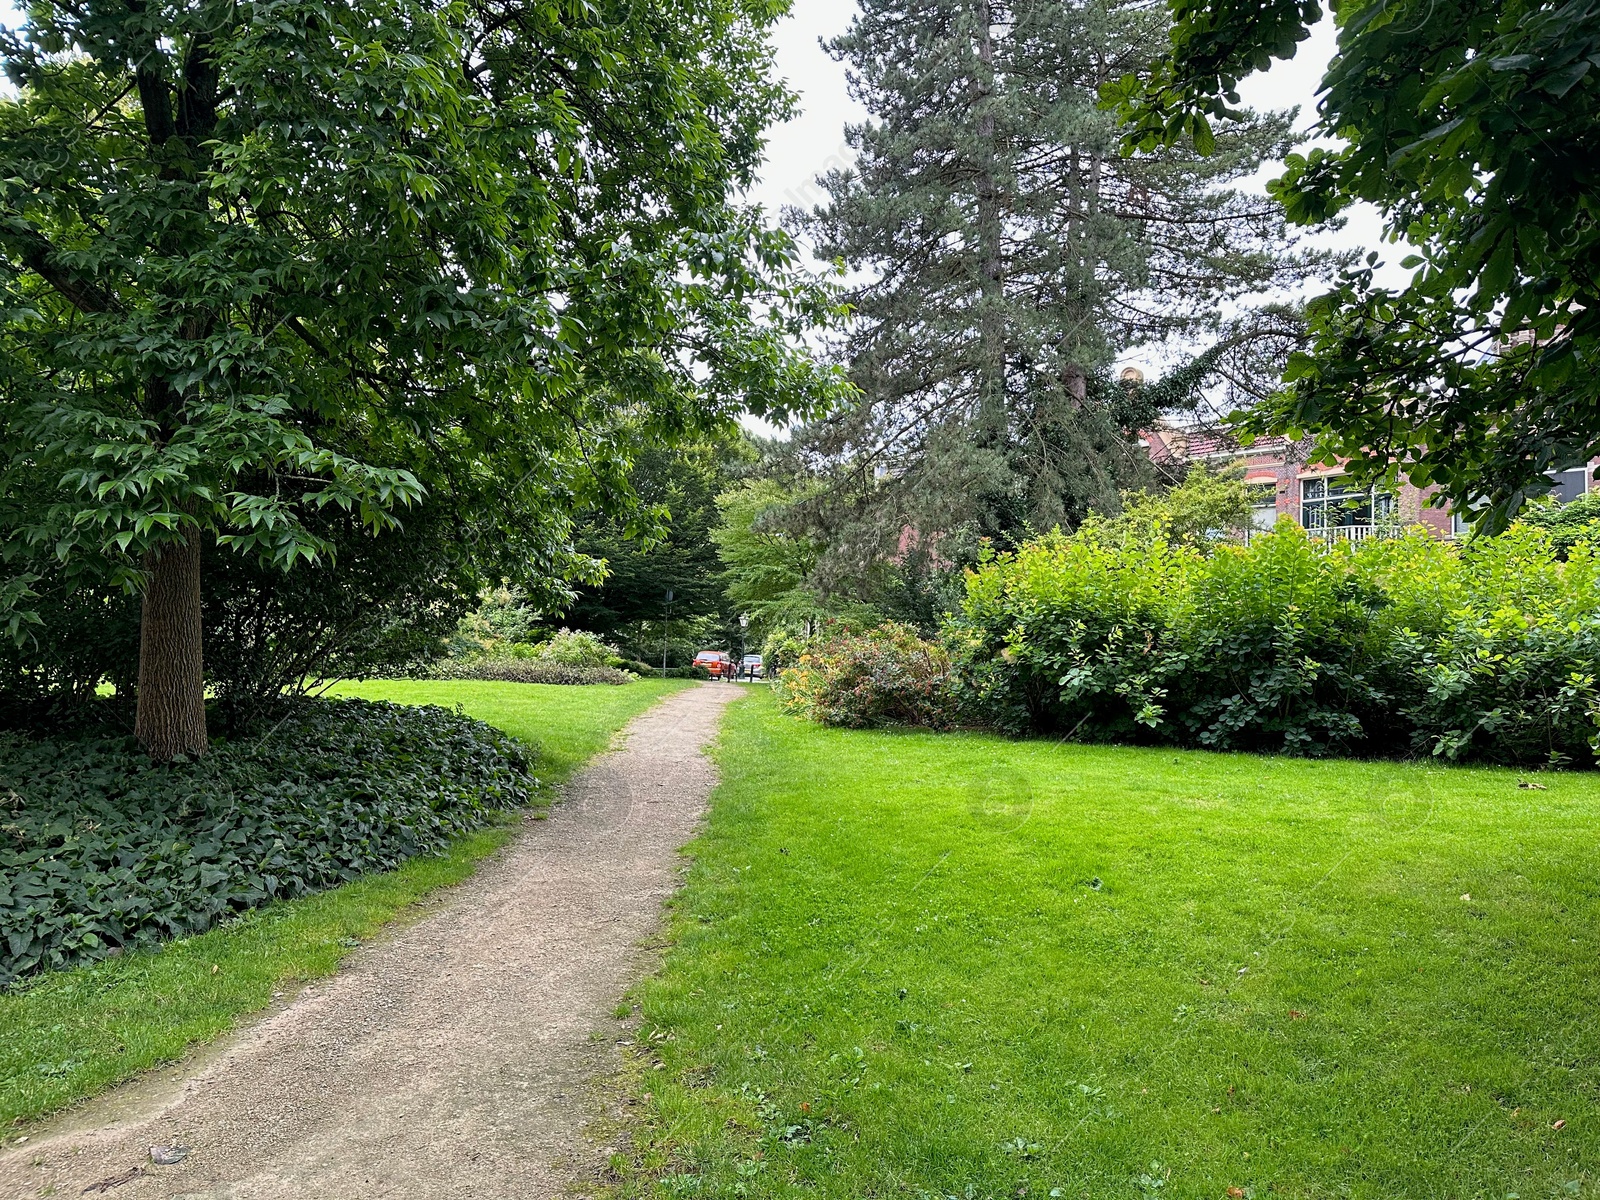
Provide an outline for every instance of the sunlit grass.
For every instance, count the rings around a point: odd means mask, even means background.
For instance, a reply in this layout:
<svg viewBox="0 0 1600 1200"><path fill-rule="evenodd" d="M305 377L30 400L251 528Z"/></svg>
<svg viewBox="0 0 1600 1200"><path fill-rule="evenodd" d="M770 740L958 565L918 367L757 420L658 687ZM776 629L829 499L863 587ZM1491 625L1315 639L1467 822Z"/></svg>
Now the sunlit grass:
<svg viewBox="0 0 1600 1200"><path fill-rule="evenodd" d="M1537 791L1505 771L1017 743L985 736L834 732L795 722L756 699L731 709L719 754L724 778L677 910L666 968L640 989L651 1105L643 1151L623 1190L667 1195L993 1197L1542 1197L1600 1194L1600 777L1541 774Z"/></svg>
<svg viewBox="0 0 1600 1200"><path fill-rule="evenodd" d="M535 747L539 753L539 773L542 780L559 782L595 754L607 748L616 732L663 697L694 685L693 681L641 679L626 685L565 686L473 681L374 681L339 685L332 694L409 704L436 704L454 708L459 705L467 715L497 726Z"/></svg>

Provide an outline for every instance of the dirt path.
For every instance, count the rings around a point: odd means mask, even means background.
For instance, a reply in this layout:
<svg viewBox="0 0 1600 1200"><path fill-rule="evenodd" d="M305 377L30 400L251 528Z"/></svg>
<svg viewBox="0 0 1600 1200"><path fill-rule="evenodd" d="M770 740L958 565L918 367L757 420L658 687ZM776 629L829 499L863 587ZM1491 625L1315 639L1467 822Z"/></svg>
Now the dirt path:
<svg viewBox="0 0 1600 1200"><path fill-rule="evenodd" d="M337 976L312 988L199 1063L110 1094L0 1158L0 1197L77 1196L102 1181L116 1200L150 1197L245 1200L370 1200L377 1197L539 1200L562 1195L569 1181L593 1173L601 1154L584 1140L591 1080L612 1063L610 1041L592 1038L648 959L640 944L659 928L661 904L678 882L677 848L690 838L715 777L703 752L735 687L704 685L675 695L631 724L622 747L598 759L570 785L567 800L423 921L363 951ZM190 1156L176 1167L151 1164L150 1146L189 1146Z"/></svg>

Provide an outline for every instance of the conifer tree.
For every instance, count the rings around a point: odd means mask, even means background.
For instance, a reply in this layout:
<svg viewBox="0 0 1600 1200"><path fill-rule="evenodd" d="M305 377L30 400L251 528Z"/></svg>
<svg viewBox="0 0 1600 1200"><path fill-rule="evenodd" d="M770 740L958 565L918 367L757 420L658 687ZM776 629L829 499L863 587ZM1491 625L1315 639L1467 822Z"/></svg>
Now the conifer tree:
<svg viewBox="0 0 1600 1200"><path fill-rule="evenodd" d="M1119 354L1140 344L1202 345L1250 294L1291 285L1324 266L1323 256L1296 246L1274 201L1233 186L1294 145L1293 113L1254 114L1228 128L1205 157L1179 146L1140 159L1120 156L1118 119L1098 103L1102 83L1146 70L1166 47L1165 14L1140 0L862 0L858 19L828 48L849 65L851 89L871 119L846 131L858 162L822 179L831 201L808 213L791 213L822 257L842 259L862 280L850 297L857 319L841 349L863 398L858 405L806 430L799 440L813 467L837 474L832 506L813 512L852 569L873 555L906 555L906 528L938 534L949 548L956 533L1012 539L1029 529L1076 523L1091 506L1107 507L1149 468L1135 431L1174 398L1173 390L1112 382L1110 368Z"/></svg>

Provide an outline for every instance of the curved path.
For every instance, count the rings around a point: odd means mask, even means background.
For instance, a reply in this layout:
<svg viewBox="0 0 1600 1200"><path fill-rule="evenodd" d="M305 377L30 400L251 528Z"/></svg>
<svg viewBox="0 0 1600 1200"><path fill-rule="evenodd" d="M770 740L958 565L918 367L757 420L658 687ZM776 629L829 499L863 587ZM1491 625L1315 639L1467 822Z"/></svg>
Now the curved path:
<svg viewBox="0 0 1600 1200"><path fill-rule="evenodd" d="M703 752L735 687L705 684L676 694L631 723L621 747L599 758L568 786L566 801L447 898L437 913L362 951L334 978L305 989L292 1003L200 1060L109 1094L0 1158L0 1197L95 1195L243 1200L371 1200L375 1198L538 1200L565 1194L570 1181L595 1175L605 1153L587 1145L582 1132L594 1115L589 1082L613 1063L607 1042L592 1037L647 962L641 943L659 929L661 905L679 881L677 849L691 837L715 778ZM189 1146L189 1158L174 1167L151 1164L151 1146Z"/></svg>

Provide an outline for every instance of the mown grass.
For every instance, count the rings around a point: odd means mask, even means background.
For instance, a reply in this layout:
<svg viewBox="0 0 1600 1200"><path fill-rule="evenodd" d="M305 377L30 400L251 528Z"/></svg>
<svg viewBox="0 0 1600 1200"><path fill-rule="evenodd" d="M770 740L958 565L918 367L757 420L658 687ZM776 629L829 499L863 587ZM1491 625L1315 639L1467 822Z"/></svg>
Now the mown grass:
<svg viewBox="0 0 1600 1200"><path fill-rule="evenodd" d="M1255 1197L1540 1197L1600 1194L1600 778L1542 774L1531 791L1511 772L1008 742L986 736L832 732L782 717L767 698L730 709L719 753L724 779L674 917L674 943L660 974L639 988L650 1115L622 1192L682 1196L1194 1198Z"/></svg>
<svg viewBox="0 0 1600 1200"><path fill-rule="evenodd" d="M268 906L208 933L91 966L39 976L22 989L0 993L0 1134L165 1062L228 1031L238 1020L271 1004L274 994L331 975L354 946L377 933L430 893L470 878L478 862L508 843L521 816L512 814L501 823L460 838L442 855L415 858L395 871L372 875L316 896ZM564 780L633 717L685 683L646 681L624 687L537 687L533 685L411 682L362 684L347 691L374 699L457 706L537 746L539 776L548 783Z"/></svg>
<svg viewBox="0 0 1600 1200"><path fill-rule="evenodd" d="M372 681L339 685L332 693L406 704L435 704L460 708L468 715L500 728L539 749L539 775L545 782L561 782L595 754L607 748L616 731L664 697L696 684L683 680L642 679L623 686L565 686L474 681Z"/></svg>

